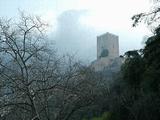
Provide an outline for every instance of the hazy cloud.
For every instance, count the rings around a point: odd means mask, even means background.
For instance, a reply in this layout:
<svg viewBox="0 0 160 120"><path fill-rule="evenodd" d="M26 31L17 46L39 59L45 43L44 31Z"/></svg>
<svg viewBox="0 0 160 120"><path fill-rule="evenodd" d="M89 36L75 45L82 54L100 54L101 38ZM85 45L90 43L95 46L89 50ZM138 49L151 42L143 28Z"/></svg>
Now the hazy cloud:
<svg viewBox="0 0 160 120"><path fill-rule="evenodd" d="M94 30L82 24L81 25L80 18L83 17L88 12L84 10L70 10L64 12L58 17L57 28L56 32L54 34L54 39L56 42L56 46L59 52L64 53L77 54L77 58L78 57L84 60L93 60L96 56L96 34Z"/></svg>
<svg viewBox="0 0 160 120"><path fill-rule="evenodd" d="M53 37L56 44L57 45L55 45L58 50L59 53L65 54L67 53L72 54L76 54L76 57L80 58L82 60L90 62L96 59L96 36L102 34L106 32L110 32L119 36L120 54L122 54L128 50L137 49L138 49L142 47L141 43L142 39L141 33L132 34L136 32L131 30L125 31L126 30L121 31L109 28L110 27L105 27L104 29L99 31L92 27L82 23L81 21L81 17L82 19L86 17L88 13L88 11L84 10L68 10L70 11L66 11L59 15L59 16L57 20L57 27L56 31L52 33L52 37Z"/></svg>

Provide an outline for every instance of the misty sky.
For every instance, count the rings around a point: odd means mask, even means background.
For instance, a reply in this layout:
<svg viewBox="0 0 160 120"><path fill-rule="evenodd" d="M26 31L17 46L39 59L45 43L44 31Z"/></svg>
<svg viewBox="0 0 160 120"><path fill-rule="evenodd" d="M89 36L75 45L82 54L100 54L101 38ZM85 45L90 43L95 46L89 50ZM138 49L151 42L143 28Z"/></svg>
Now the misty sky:
<svg viewBox="0 0 160 120"><path fill-rule="evenodd" d="M150 4L149 0L0 0L0 16L2 17L13 18L18 16L18 9L26 12L30 14L33 14L41 16L43 20L47 21L51 26L49 29L49 36L56 44L58 51L62 53L66 53L77 54L77 56L84 60L92 61L92 60L96 59L96 36L104 33L109 32L115 34L119 36L120 54L122 54L128 50L137 49L142 47L142 40L144 36L150 33L148 29L145 26L141 25L135 28L132 28L132 24L131 17L135 14L143 12L149 9Z"/></svg>

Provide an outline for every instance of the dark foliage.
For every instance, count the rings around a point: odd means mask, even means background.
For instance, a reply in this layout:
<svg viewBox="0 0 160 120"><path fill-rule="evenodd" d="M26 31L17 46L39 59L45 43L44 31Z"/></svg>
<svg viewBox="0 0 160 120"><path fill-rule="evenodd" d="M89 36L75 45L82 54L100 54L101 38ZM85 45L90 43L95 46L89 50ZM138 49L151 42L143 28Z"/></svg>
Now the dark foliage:
<svg viewBox="0 0 160 120"><path fill-rule="evenodd" d="M109 55L109 51L106 49L105 48L102 52L100 57L107 57Z"/></svg>

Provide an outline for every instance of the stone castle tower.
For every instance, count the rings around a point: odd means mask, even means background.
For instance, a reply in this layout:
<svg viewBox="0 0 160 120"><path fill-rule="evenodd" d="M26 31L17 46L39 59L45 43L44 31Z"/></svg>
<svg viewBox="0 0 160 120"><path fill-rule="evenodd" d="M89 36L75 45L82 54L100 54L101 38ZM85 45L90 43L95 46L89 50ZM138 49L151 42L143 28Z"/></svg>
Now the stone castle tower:
<svg viewBox="0 0 160 120"><path fill-rule="evenodd" d="M119 37L113 34L106 32L108 33L102 34L104 35L97 36L97 59L101 59L99 58L105 57L114 58L119 56Z"/></svg>
<svg viewBox="0 0 160 120"><path fill-rule="evenodd" d="M97 71L102 71L109 68L112 71L116 71L118 67L122 64L122 60L119 56L119 38L118 36L107 32L108 33L103 34L99 36L97 36L97 60L93 61L91 65L94 70Z"/></svg>

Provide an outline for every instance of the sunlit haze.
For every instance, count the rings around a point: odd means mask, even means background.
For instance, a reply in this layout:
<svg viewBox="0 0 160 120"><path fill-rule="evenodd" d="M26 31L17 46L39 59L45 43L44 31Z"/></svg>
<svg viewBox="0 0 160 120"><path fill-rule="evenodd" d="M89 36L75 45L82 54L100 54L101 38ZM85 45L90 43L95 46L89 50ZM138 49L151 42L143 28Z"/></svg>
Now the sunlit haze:
<svg viewBox="0 0 160 120"><path fill-rule="evenodd" d="M142 40L144 36L150 34L149 30L143 24L135 28L132 27L132 22L131 17L136 14L149 10L150 4L149 0L90 0L20 0L0 0L0 16L3 17L12 18L18 15L18 10L24 11L29 14L33 14L41 16L43 20L50 24L49 33L50 38L57 44L55 45L62 54L67 52L73 54L77 53L77 56L84 60L93 61L96 57L96 36L104 33L109 32L115 34L119 36L120 54L122 54L128 50L137 49L142 47Z"/></svg>

